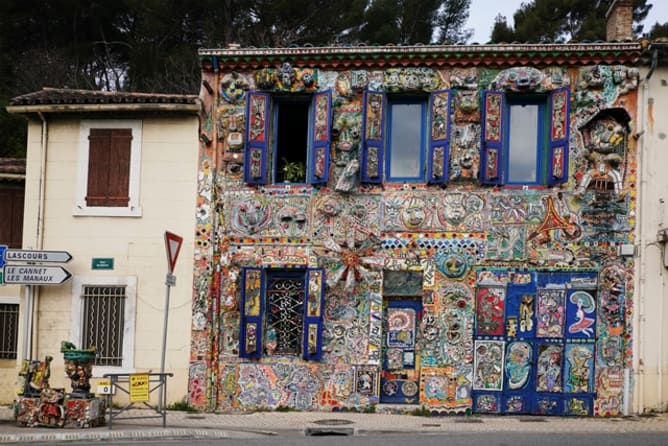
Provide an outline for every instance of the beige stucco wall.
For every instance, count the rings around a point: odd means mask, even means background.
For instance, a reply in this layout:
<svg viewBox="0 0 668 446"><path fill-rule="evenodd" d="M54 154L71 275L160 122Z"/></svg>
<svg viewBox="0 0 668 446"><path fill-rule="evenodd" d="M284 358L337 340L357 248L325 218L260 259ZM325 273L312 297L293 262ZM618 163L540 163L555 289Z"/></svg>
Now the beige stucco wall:
<svg viewBox="0 0 668 446"><path fill-rule="evenodd" d="M14 360L0 360L0 404L11 402L14 397L16 389L15 383L18 370L19 362ZM22 310L21 305L21 287L17 285L2 285L0 288L0 298L4 302L10 303L18 302L20 306L19 310L20 314ZM22 318L19 316L19 336L22 330ZM22 339L19 337L18 344L18 350L20 353Z"/></svg>
<svg viewBox="0 0 668 446"><path fill-rule="evenodd" d="M634 325L636 332L634 350L634 383L633 412L664 411L668 404L668 332L668 270L663 264L663 256L666 244L658 242L657 232L668 227L668 175L666 171L668 164L668 122L665 118L668 114L668 67L659 67L647 78L650 71L646 67L641 73L642 82L639 97L639 119L637 131L640 144L640 175L638 217L638 257L636 280L637 298Z"/></svg>
<svg viewBox="0 0 668 446"><path fill-rule="evenodd" d="M178 117L164 115L150 118L136 117L142 121L140 197L141 217L73 216L78 174L80 120L78 116L55 117L47 115L48 122L43 242L38 230L42 126L38 120L29 123L24 234L23 249L63 250L70 252L73 258L65 267L75 276L135 276L137 280L134 344L134 371L158 371L160 367L167 266L164 238L166 229L185 238L174 273L178 279L171 290L165 370L175 374L168 384L168 401L179 400L186 395L190 344L193 248L197 174L197 117L193 115ZM33 287L37 310L34 323L36 335L32 347L32 358L53 355L51 386L70 388L69 381L65 379L60 343L72 337L71 315L73 279L62 285ZM0 403L11 401L13 395L3 389L16 387L16 365L9 374L0 367ZM91 270L92 257L114 258L114 270Z"/></svg>

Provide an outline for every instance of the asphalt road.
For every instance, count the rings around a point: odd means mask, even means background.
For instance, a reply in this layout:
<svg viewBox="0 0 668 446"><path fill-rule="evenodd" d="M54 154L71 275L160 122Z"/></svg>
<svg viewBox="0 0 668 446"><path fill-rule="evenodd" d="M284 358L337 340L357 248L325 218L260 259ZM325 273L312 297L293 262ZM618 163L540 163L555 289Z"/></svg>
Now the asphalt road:
<svg viewBox="0 0 668 446"><path fill-rule="evenodd" d="M627 446L632 445L655 446L668 446L668 432L562 433L546 432L541 433L511 432L460 433L407 435L375 435L343 436L339 435L309 436L295 434L256 438L191 439L179 438L172 439L110 440L99 443L105 445L176 445L189 444L193 446L223 445L228 446L274 446L279 445L312 446L401 446L418 444L422 446L579 446ZM30 443L34 446L75 445L91 444L90 442L67 441L67 442Z"/></svg>

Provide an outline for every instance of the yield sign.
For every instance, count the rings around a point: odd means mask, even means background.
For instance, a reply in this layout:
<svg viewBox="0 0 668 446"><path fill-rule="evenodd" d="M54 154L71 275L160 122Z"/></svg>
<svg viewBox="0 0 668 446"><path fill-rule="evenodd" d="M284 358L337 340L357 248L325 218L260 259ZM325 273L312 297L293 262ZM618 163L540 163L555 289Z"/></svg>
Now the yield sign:
<svg viewBox="0 0 668 446"><path fill-rule="evenodd" d="M168 265L168 273L172 275L177 259L183 240L183 238L175 234L165 230L165 242L167 255Z"/></svg>

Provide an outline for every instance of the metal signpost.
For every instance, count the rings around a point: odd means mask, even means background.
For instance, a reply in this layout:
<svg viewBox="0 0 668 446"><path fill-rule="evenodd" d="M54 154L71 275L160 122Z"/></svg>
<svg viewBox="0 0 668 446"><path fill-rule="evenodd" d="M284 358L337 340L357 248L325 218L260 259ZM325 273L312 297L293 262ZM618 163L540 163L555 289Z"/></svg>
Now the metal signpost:
<svg viewBox="0 0 668 446"><path fill-rule="evenodd" d="M169 306L170 294L170 287L175 285L176 281L176 277L173 272L183 240L183 238L175 234L165 230L165 242L168 264L168 270L165 281L166 289L165 309L164 311L163 332L160 373L164 376L165 370L165 360ZM161 407L165 400L164 387L161 387L159 404ZM164 408L160 407L161 411Z"/></svg>

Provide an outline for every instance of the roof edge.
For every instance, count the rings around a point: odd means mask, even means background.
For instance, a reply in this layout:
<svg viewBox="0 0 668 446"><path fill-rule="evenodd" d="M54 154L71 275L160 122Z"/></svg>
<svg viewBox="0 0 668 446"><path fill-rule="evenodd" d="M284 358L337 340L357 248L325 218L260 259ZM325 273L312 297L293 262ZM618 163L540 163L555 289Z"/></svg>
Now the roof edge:
<svg viewBox="0 0 668 446"><path fill-rule="evenodd" d="M196 103L188 104L159 104L152 103L148 104L45 104L23 105L10 105L6 106L7 112L15 114L46 113L70 113L93 112L151 112L155 111L168 112L195 113L199 112L201 108L200 104Z"/></svg>
<svg viewBox="0 0 668 446"><path fill-rule="evenodd" d="M643 48L641 42L603 42L569 43L516 43L494 44L444 45L392 45L328 46L320 47L312 46L277 48L240 47L233 45L226 48L214 49L202 48L198 50L198 56L244 56L259 55L263 56L278 55L346 54L397 53L413 54L417 52L434 53L485 53L492 52L505 53L509 51L524 51L528 52L543 51L592 51L639 50Z"/></svg>

